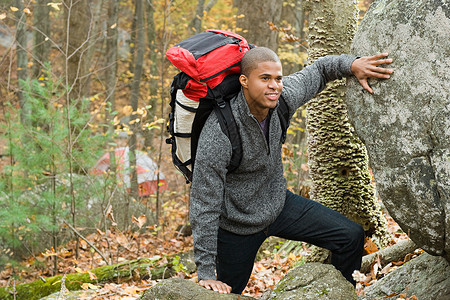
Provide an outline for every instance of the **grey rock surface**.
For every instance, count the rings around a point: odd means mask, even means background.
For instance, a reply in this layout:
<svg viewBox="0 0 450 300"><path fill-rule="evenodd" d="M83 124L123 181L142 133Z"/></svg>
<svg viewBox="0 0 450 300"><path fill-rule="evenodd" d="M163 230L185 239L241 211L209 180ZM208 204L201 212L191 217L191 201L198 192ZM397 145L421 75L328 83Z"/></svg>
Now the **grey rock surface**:
<svg viewBox="0 0 450 300"><path fill-rule="evenodd" d="M325 300L349 300L357 298L353 285L345 279L339 271L333 266L328 264L314 263L307 263L289 271L281 281L277 285L271 293L265 294L261 297L261 300L310 300L314 300L318 299Z"/></svg>
<svg viewBox="0 0 450 300"><path fill-rule="evenodd" d="M170 278L172 279L167 279L160 282L147 291L140 299L145 300L216 300L236 300L255 299L253 298L235 294L222 294L206 289L191 281L179 278Z"/></svg>
<svg viewBox="0 0 450 300"><path fill-rule="evenodd" d="M358 300L379 300L386 299L386 296L396 294L405 294L408 298L414 296L421 300L450 299L450 265L443 257L437 256L433 256L425 253L410 261L398 269L393 271L383 278L365 289L365 294L358 297Z"/></svg>
<svg viewBox="0 0 450 300"><path fill-rule="evenodd" d="M349 117L356 131L367 147L379 194L384 204L394 219L418 246L432 254L444 256L450 262L450 50L450 0L424 0L420 1L400 0L377 0L371 7L365 16L352 43L351 52L358 56L368 56L387 51L394 60L390 67L394 68L395 72L390 79L369 81L375 93L370 94L362 89L356 80L350 79L348 83L347 102Z"/></svg>

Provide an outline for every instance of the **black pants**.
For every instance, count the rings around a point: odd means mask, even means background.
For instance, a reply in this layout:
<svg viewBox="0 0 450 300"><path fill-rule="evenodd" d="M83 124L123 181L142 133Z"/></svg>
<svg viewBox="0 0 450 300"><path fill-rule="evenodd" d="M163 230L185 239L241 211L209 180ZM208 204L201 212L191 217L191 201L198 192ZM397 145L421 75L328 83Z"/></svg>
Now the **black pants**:
<svg viewBox="0 0 450 300"><path fill-rule="evenodd" d="M305 198L287 191L285 206L276 220L266 230L250 235L238 235L219 228L216 269L217 273L217 279L228 284L232 287L232 293L240 294L245 288L252 272L255 257L259 248L267 237L274 236L292 240L303 241L324 248L329 249L332 253L331 262L344 276L347 280L355 284L352 277L353 270L360 270L364 241L364 232L361 226L351 221L339 213L317 202Z"/></svg>

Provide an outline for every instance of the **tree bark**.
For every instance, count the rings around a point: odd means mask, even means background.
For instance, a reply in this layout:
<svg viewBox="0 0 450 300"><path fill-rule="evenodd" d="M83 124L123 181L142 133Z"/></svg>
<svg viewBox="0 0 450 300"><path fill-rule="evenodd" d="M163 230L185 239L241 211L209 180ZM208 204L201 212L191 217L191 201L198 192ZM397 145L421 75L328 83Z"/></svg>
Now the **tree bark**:
<svg viewBox="0 0 450 300"><path fill-rule="evenodd" d="M383 249L369 255L363 256L362 263L360 271L362 273L366 273L370 272L371 265L376 261L378 256L383 267L387 264L391 262L398 261L404 259L407 254L412 253L417 249L417 245L410 239L405 240L401 241L394 245Z"/></svg>
<svg viewBox="0 0 450 300"><path fill-rule="evenodd" d="M106 120L108 127L109 136L113 136L114 132L113 116L112 114L115 110L115 95L117 71L118 47L118 13L120 0L110 0L108 3L107 35L106 44L106 62L107 68L105 74L107 99ZM116 172L115 147L111 147L110 152L110 169L114 177Z"/></svg>
<svg viewBox="0 0 450 300"><path fill-rule="evenodd" d="M276 52L278 47L278 32L272 31L267 23L268 21L277 24L280 22L283 1L273 0L262 1L258 0L237 1L238 16L236 32L242 35L252 44L269 48Z"/></svg>
<svg viewBox="0 0 450 300"><path fill-rule="evenodd" d="M20 116L22 124L26 126L30 125L30 116L31 112L28 104L27 104L22 91L23 82L27 80L28 76L28 71L27 73L28 65L27 51L26 49L27 45L26 30L26 15L24 12L24 5L23 0L16 0L15 4L18 9L15 14L17 20L16 27L16 44L17 66L18 87L17 94L21 110Z"/></svg>
<svg viewBox="0 0 450 300"><path fill-rule="evenodd" d="M66 55L66 83L69 88L68 96L71 101L76 101L82 98L86 95L87 88L89 83L87 73L88 75L88 66L89 62L85 58L88 47L91 30L91 14L88 0L63 0L65 15Z"/></svg>
<svg viewBox="0 0 450 300"><path fill-rule="evenodd" d="M291 55L295 54L295 58L299 57L301 53L306 53L307 48L301 44L305 39L305 11L303 8L303 1L293 0L285 0L282 10L282 20L281 22L283 27L291 28L291 34L296 37L300 39L300 42L291 43L295 46L284 51L286 52L289 51L289 59L283 59L283 57L280 57L283 65L283 74L291 74L300 70L304 66L304 62L300 59L293 59Z"/></svg>
<svg viewBox="0 0 450 300"><path fill-rule="evenodd" d="M386 245L388 241L387 223L375 196L374 187L371 183L371 176L368 166L368 156L364 145L354 133L354 129L349 122L346 107L343 100L345 96L345 83L342 79L328 84L327 88L308 104L307 111L308 148L310 172L313 183L310 194L312 199L316 200L341 213L363 226L366 233L380 248ZM308 2L310 7L308 40L309 44L308 56L311 63L323 55L345 53L349 51L351 40L356 30L357 22L357 0L324 0Z"/></svg>
<svg viewBox="0 0 450 300"><path fill-rule="evenodd" d="M195 272L193 261L193 252L185 252L171 255L155 259L146 259L142 258L114 265L100 267L92 270L89 272L95 275L96 279L91 279L90 273L78 273L66 275L65 284L67 289L72 291L81 290L82 283L89 283L97 285L112 282L126 282L132 280L149 279L163 279L172 277L178 272L181 264L187 268L184 272L191 273ZM18 299L37 300L61 290L61 283L62 275L42 279L29 283L22 284L15 286L15 295L12 287L6 287L0 288L0 299L9 300ZM164 259L168 262L163 263Z"/></svg>
<svg viewBox="0 0 450 300"><path fill-rule="evenodd" d="M192 20L189 25L190 25L189 28L193 33L199 33L201 30L202 20L204 8L205 0L198 0L198 2L195 14Z"/></svg>
<svg viewBox="0 0 450 300"><path fill-rule="evenodd" d="M148 104L150 105L148 119L153 120L156 115L156 111L158 95L158 63L157 65L158 56L156 38L156 33L154 17L155 10L153 0L146 0L146 20L147 28L148 60L150 64L149 69L149 97ZM154 137L153 130L144 130L144 137L145 139L144 144L146 149L150 149L153 144L153 139Z"/></svg>
<svg viewBox="0 0 450 300"><path fill-rule="evenodd" d="M189 25L189 30L190 30L192 34L200 33L202 30L202 20L205 12L208 13L217 2L217 0L210 0L205 7L205 0L198 0L198 2L195 15L194 16Z"/></svg>
<svg viewBox="0 0 450 300"><path fill-rule="evenodd" d="M42 73L42 69L45 63L49 61L50 47L50 30L51 24L49 14L51 8L47 5L51 0L42 0L37 3L34 12L34 25L35 29L33 32L34 37L33 60L33 77L38 78Z"/></svg>
<svg viewBox="0 0 450 300"><path fill-rule="evenodd" d="M138 122L136 122L137 117L135 113L138 109L138 103L140 91L140 85L143 68L144 53L145 47L144 22L143 17L143 0L137 0L135 8L136 12L136 27L137 35L136 56L134 70L134 75L131 90L131 98L130 100L133 111L130 122L132 133L129 143L130 150L130 154L131 182L131 195L134 199L138 199L139 194L137 177L136 158L137 134L139 130L138 126Z"/></svg>

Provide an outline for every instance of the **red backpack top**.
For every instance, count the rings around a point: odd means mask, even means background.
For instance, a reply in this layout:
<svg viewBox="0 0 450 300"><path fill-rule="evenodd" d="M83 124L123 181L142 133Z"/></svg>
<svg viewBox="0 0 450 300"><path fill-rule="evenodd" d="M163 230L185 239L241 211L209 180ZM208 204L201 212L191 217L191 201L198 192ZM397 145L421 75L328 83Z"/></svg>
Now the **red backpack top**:
<svg viewBox="0 0 450 300"><path fill-rule="evenodd" d="M190 37L182 41L169 49L166 53L166 55L173 65L191 77L195 82L191 82L192 87L197 93L202 90L206 96L207 90L201 83L205 83L212 89L219 85L227 75L235 73L240 74L240 64L242 57L250 48L245 38L235 33L227 31L210 29ZM191 99L197 99L202 98L201 95L196 95Z"/></svg>

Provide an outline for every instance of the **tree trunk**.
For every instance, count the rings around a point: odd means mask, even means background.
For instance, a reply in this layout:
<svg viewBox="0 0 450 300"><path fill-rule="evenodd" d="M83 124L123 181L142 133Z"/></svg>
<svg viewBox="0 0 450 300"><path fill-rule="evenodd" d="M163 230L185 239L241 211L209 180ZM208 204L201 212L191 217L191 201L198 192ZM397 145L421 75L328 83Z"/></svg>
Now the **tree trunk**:
<svg viewBox="0 0 450 300"><path fill-rule="evenodd" d="M27 104L22 91L23 84L24 83L20 81L26 81L28 76L28 71L27 73L28 65L27 51L26 49L27 45L26 30L26 15L24 12L24 5L23 0L16 0L15 4L18 9L15 14L17 20L16 41L17 67L18 87L17 94L19 101L21 111L20 115L22 124L25 126L30 125L30 116L31 112L29 106Z"/></svg>
<svg viewBox="0 0 450 300"><path fill-rule="evenodd" d="M205 0L198 0L198 2L196 12L192 20L189 25L190 25L189 28L192 33L197 33L201 32L202 19L203 15Z"/></svg>
<svg viewBox="0 0 450 300"><path fill-rule="evenodd" d="M144 22L143 17L143 0L137 0L135 8L136 12L136 25L137 37L136 54L134 70L134 75L131 90L131 98L130 100L133 111L131 115L130 125L132 130L132 133L129 144L130 150L130 154L131 182L131 195L134 199L138 199L138 188L136 162L136 152L137 140L136 136L139 130L138 123L136 120L137 115L133 112L137 112L140 89L140 85L143 68L144 53L145 47Z"/></svg>
<svg viewBox="0 0 450 300"><path fill-rule="evenodd" d="M106 46L106 62L107 68L105 73L107 100L108 103L106 111L106 122L108 125L108 130L109 136L113 136L114 132L113 116L112 114L115 110L115 96L117 72L118 42L118 13L120 0L110 0L108 3L107 35ZM110 154L110 169L114 177L116 172L115 150L115 146L112 146L109 152Z"/></svg>
<svg viewBox="0 0 450 300"><path fill-rule="evenodd" d="M278 47L278 32L272 31L267 23L268 21L277 24L280 22L283 1L273 0L260 1L260 0L237 1L238 16L236 32L242 35L252 44L269 48L276 52Z"/></svg>
<svg viewBox="0 0 450 300"><path fill-rule="evenodd" d="M205 7L205 0L198 0L198 2L196 12L194 16L189 25L189 30L190 30L192 34L200 33L202 31L202 20L205 12L208 13L217 2L219 0L210 0Z"/></svg>
<svg viewBox="0 0 450 300"><path fill-rule="evenodd" d="M66 105L68 133L67 144L67 155L69 162L69 176L70 188L72 225L76 228L77 216L77 210L75 193L73 181L73 173L81 173L83 169L78 161L72 160L72 153L83 150L76 142L77 137L81 130L80 126L73 126L71 111L73 106L80 108L82 98L87 95L88 81L88 65L89 61L86 58L86 51L88 47L91 30L91 13L89 7L89 1L85 0L65 0L62 2L64 7L65 35L65 78L65 82L67 91L66 96ZM79 254L79 238L75 236L76 241L75 254L77 259Z"/></svg>
<svg viewBox="0 0 450 300"><path fill-rule="evenodd" d="M35 29L33 32L34 38L33 61L33 77L38 78L42 73L42 68L44 67L44 63L49 61L50 47L50 30L51 24L49 14L50 8L47 4L51 1L49 0L42 0L37 3L34 12L34 25Z"/></svg>
<svg viewBox="0 0 450 300"><path fill-rule="evenodd" d="M308 146L310 173L313 183L311 190L311 198L318 201L339 212L363 226L366 233L380 247L386 246L388 240L387 223L385 219L375 196L374 187L371 183L371 175L368 168L368 156L364 145L356 135L348 119L346 107L343 100L345 96L345 80L340 80L328 84L327 88L308 104L307 111ZM349 51L351 40L355 32L357 24L357 0L324 0L308 2L311 9L309 18L310 22L308 39L310 48L308 52L310 63L324 55L345 53Z"/></svg>
<svg viewBox="0 0 450 300"><path fill-rule="evenodd" d="M153 0L146 0L146 20L147 28L148 60L150 64L149 77L149 96L148 103L150 106L148 119L153 120L156 115L156 111L158 95L158 66L157 64L158 56L156 40L156 33L154 17L155 12ZM153 139L154 137L153 130L144 130L144 137L145 139L144 144L146 149L150 149L153 144Z"/></svg>
<svg viewBox="0 0 450 300"><path fill-rule="evenodd" d="M302 55L306 54L307 48L301 44L305 39L305 12L302 1L294 0L285 0L282 10L282 27L291 28L290 33L295 37L300 39L300 41L296 41L295 44L290 43L289 48L285 48L284 52L289 52L288 59L284 59L282 55L280 58L283 65L283 74L291 74L300 70L304 65L304 61L298 58Z"/></svg>
<svg viewBox="0 0 450 300"><path fill-rule="evenodd" d="M66 45L66 83L69 89L68 96L71 101L76 101L82 98L86 95L87 88L89 83L87 74L89 61L85 59L86 51L88 47L91 30L91 14L88 0L64 0L63 4L65 8L65 23Z"/></svg>
<svg viewBox="0 0 450 300"><path fill-rule="evenodd" d="M180 253L156 259L146 259L142 258L114 265L100 267L92 270L89 272L95 275L96 279L91 279L90 273L76 273L66 275L65 284L67 289L72 291L81 290L82 283L90 283L96 285L111 282L126 282L132 280L147 279L151 276L151 280L169 278L175 275L179 269L181 264L187 268L186 272L191 273L195 272L195 266L193 263L193 252L187 252L185 253ZM61 290L61 283L62 275L42 279L29 283L22 284L15 286L15 291L10 287L6 287L0 288L0 299L8 300L18 299L37 300ZM161 263L167 258L168 263Z"/></svg>

